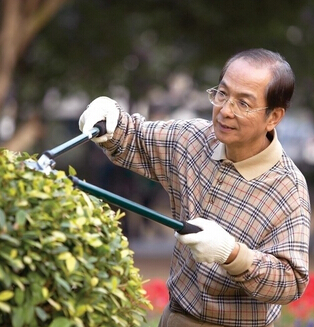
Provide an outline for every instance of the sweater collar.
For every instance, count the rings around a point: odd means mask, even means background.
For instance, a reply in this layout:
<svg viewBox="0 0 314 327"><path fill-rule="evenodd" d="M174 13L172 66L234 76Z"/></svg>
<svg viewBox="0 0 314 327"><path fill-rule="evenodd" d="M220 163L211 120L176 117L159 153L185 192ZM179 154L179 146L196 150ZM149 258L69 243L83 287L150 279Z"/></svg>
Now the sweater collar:
<svg viewBox="0 0 314 327"><path fill-rule="evenodd" d="M234 166L241 175L247 180L251 180L261 175L273 167L280 159L282 155L282 147L277 137L276 129L269 133L272 138L270 145L265 149L259 153L254 156L239 162L233 163ZM229 161L226 157L225 144L219 143L217 147L216 147L212 156L212 159L217 161L221 160L225 161Z"/></svg>

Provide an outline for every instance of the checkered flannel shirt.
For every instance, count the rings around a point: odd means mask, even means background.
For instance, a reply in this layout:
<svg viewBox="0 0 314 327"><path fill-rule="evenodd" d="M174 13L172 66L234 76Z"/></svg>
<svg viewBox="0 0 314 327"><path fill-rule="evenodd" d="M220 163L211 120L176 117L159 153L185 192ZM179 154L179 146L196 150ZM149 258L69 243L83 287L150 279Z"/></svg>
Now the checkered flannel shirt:
<svg viewBox="0 0 314 327"><path fill-rule="evenodd" d="M169 195L173 219L184 221L200 217L214 220L235 238L240 246L239 254L233 262L227 265L200 263L195 262L188 247L177 242L175 245L170 268L170 276L167 282L170 295L170 306L173 311L186 312L202 321L225 326L266 326L274 321L280 314L281 306L299 298L306 288L308 281L308 265L310 206L308 191L305 179L298 169L282 148L274 131L270 134L271 144L263 151L255 156L241 162L234 163L226 159L224 146L215 137L212 122L202 119L149 122L139 114L130 115L121 110L118 126L111 140L100 145L114 163L161 183Z"/></svg>

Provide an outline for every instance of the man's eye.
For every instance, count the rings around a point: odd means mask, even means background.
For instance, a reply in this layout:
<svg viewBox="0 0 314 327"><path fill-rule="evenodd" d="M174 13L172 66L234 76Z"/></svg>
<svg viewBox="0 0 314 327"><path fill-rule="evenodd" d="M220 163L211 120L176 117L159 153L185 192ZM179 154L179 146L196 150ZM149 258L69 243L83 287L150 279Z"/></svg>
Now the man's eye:
<svg viewBox="0 0 314 327"><path fill-rule="evenodd" d="M218 90L218 94L219 93L223 95L226 96L226 92L222 90Z"/></svg>
<svg viewBox="0 0 314 327"><path fill-rule="evenodd" d="M219 97L222 98L226 98L227 96L225 92L223 91L219 91L217 92Z"/></svg>
<svg viewBox="0 0 314 327"><path fill-rule="evenodd" d="M242 109L249 109L249 105L244 101L243 100L239 100L238 103L239 107Z"/></svg>
<svg viewBox="0 0 314 327"><path fill-rule="evenodd" d="M226 97L225 93L224 93L220 91L218 91L216 95L216 98L222 100L224 100Z"/></svg>

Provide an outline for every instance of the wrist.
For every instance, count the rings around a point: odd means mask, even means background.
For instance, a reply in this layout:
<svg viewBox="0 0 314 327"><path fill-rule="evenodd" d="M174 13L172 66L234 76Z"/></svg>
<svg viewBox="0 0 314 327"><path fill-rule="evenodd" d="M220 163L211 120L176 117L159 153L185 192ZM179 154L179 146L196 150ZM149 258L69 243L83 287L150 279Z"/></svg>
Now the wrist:
<svg viewBox="0 0 314 327"><path fill-rule="evenodd" d="M237 256L239 252L240 247L238 243L236 242L233 249L228 258L224 264L228 264L235 260L235 259Z"/></svg>

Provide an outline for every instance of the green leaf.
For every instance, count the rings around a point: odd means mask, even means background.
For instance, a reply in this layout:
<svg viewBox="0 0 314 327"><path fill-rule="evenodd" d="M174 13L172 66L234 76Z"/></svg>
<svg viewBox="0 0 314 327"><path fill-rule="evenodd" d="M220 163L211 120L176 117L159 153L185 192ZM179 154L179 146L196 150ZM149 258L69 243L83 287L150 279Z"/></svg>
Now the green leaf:
<svg viewBox="0 0 314 327"><path fill-rule="evenodd" d="M0 310L4 312L9 313L11 312L11 308L9 304L8 306L8 304L4 302L0 302Z"/></svg>
<svg viewBox="0 0 314 327"><path fill-rule="evenodd" d="M0 234L0 240L3 240L8 242L12 244L13 245L18 246L20 245L20 241L11 236L7 234Z"/></svg>
<svg viewBox="0 0 314 327"><path fill-rule="evenodd" d="M6 215L4 211L0 208L0 229L1 229L6 226Z"/></svg>
<svg viewBox="0 0 314 327"><path fill-rule="evenodd" d="M11 260L10 263L12 266L13 267L16 269L20 270L24 268L25 267L22 261L23 260L21 260L17 258L18 259Z"/></svg>
<svg viewBox="0 0 314 327"><path fill-rule="evenodd" d="M34 312L35 314L35 310L34 306L28 303L26 303L23 307L23 315L25 322L25 323L29 324L35 319Z"/></svg>
<svg viewBox="0 0 314 327"><path fill-rule="evenodd" d="M45 321L50 318L49 314L45 313L47 312L45 311L40 307L35 307L35 312L37 316L41 321Z"/></svg>
<svg viewBox="0 0 314 327"><path fill-rule="evenodd" d="M71 292L71 288L69 284L65 280L58 276L55 276L55 278L56 282L68 292Z"/></svg>
<svg viewBox="0 0 314 327"><path fill-rule="evenodd" d="M29 203L26 199L20 199L16 201L15 204L16 207L26 207L30 204Z"/></svg>
<svg viewBox="0 0 314 327"><path fill-rule="evenodd" d="M118 326L128 327L128 325L127 321L126 321L120 317L115 315L113 315L111 316L112 320L114 320L116 324L120 325Z"/></svg>
<svg viewBox="0 0 314 327"><path fill-rule="evenodd" d="M66 260L72 257L72 254L69 252L64 252L62 253L57 256L58 260Z"/></svg>
<svg viewBox="0 0 314 327"><path fill-rule="evenodd" d="M89 245L95 248L97 248L101 246L102 244L103 246L103 242L99 239L90 239L88 242Z"/></svg>
<svg viewBox="0 0 314 327"><path fill-rule="evenodd" d="M54 231L53 230L52 235L55 237L57 241L61 242L65 242L66 240L67 239L65 234L59 231Z"/></svg>
<svg viewBox="0 0 314 327"><path fill-rule="evenodd" d="M64 317L58 317L56 318L55 318L49 326L50 327L70 327L72 324L72 322L68 319Z"/></svg>
<svg viewBox="0 0 314 327"><path fill-rule="evenodd" d="M97 287L93 289L93 292L98 293L105 295L109 294L108 293L108 292L105 288Z"/></svg>
<svg viewBox="0 0 314 327"><path fill-rule="evenodd" d="M25 292L19 288L16 288L15 291L15 295L14 297L16 304L20 306L24 301L25 296Z"/></svg>
<svg viewBox="0 0 314 327"><path fill-rule="evenodd" d="M27 218L27 212L24 210L19 210L16 214L16 223L17 221L18 225L23 226L25 225Z"/></svg>
<svg viewBox="0 0 314 327"><path fill-rule="evenodd" d="M32 258L28 256L24 256L23 258L23 262L28 265L31 265L32 263Z"/></svg>
<svg viewBox="0 0 314 327"><path fill-rule="evenodd" d="M71 166L69 166L69 175L72 176L76 176L77 174L76 170Z"/></svg>
<svg viewBox="0 0 314 327"><path fill-rule="evenodd" d="M77 261L76 261L75 257L72 256L66 259L66 264L67 270L71 273L73 272L76 266Z"/></svg>
<svg viewBox="0 0 314 327"><path fill-rule="evenodd" d="M35 247L39 249L43 249L41 248L43 247L41 243L31 240L27 239L25 239L24 242L29 244L33 247ZM25 238L25 235L24 236Z"/></svg>
<svg viewBox="0 0 314 327"><path fill-rule="evenodd" d="M79 317L83 315L87 310L87 306L84 304L80 305L79 304L76 308L76 315Z"/></svg>
<svg viewBox="0 0 314 327"><path fill-rule="evenodd" d="M49 303L55 310L60 311L61 309L61 305L55 301L51 298L50 298L47 300Z"/></svg>
<svg viewBox="0 0 314 327"><path fill-rule="evenodd" d="M2 253L0 250L0 256L7 260L7 264L14 268L15 269L19 270L24 268L24 266L23 262L19 259L12 259L11 256L6 253Z"/></svg>
<svg viewBox="0 0 314 327"><path fill-rule="evenodd" d="M43 287L42 290L42 296L45 298L43 299L47 299L49 295L49 291L47 287Z"/></svg>
<svg viewBox="0 0 314 327"><path fill-rule="evenodd" d="M5 278L6 274L2 267L0 265L0 280L3 280Z"/></svg>
<svg viewBox="0 0 314 327"><path fill-rule="evenodd" d="M35 190L31 190L28 195L31 198L38 198L43 200L51 198L51 195L39 191L34 189Z"/></svg>
<svg viewBox="0 0 314 327"><path fill-rule="evenodd" d="M115 295L123 301L126 301L127 299L125 296L124 292L123 292L119 289L114 289L116 290L112 290L112 294L113 294Z"/></svg>
<svg viewBox="0 0 314 327"><path fill-rule="evenodd" d="M120 254L122 259L130 255L130 250L128 249L123 249L125 250L121 250Z"/></svg>
<svg viewBox="0 0 314 327"><path fill-rule="evenodd" d="M31 291L31 296L30 300L32 305L36 305L42 302L43 301L42 286L38 283L35 282L30 285Z"/></svg>
<svg viewBox="0 0 314 327"><path fill-rule="evenodd" d="M123 275L124 271L123 267L119 266L113 266L112 269L118 272L119 272L120 275Z"/></svg>
<svg viewBox="0 0 314 327"><path fill-rule="evenodd" d="M82 197L83 196L85 200L87 205L88 205L89 209L91 209L91 211L94 207L94 206L90 198L86 193L82 193Z"/></svg>
<svg viewBox="0 0 314 327"><path fill-rule="evenodd" d="M1 292L0 293L0 301L7 301L14 297L14 292L12 291L6 290Z"/></svg>
<svg viewBox="0 0 314 327"><path fill-rule="evenodd" d="M23 307L16 307L18 308L13 308L12 317L12 326L15 327L23 327L25 320L24 321L24 316Z"/></svg>
<svg viewBox="0 0 314 327"><path fill-rule="evenodd" d="M91 286L96 287L99 282L99 278L98 278L94 276L95 277L92 277L90 282Z"/></svg>
<svg viewBox="0 0 314 327"><path fill-rule="evenodd" d="M20 290L25 291L25 287L23 283L27 283L27 279L19 276L17 275L12 275L12 282L17 285L20 289Z"/></svg>

